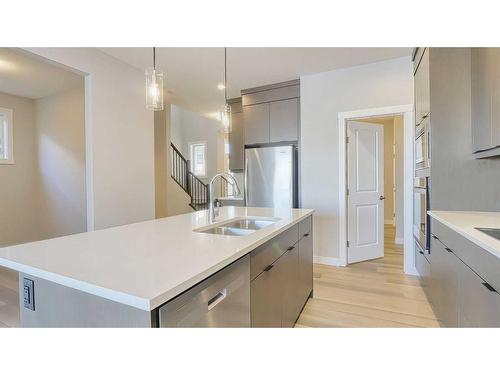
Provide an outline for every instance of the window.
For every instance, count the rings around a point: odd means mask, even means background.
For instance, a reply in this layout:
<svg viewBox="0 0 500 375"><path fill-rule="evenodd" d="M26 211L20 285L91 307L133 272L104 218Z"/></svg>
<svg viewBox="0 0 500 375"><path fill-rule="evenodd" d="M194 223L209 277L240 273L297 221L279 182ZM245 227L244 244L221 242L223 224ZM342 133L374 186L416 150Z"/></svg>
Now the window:
<svg viewBox="0 0 500 375"><path fill-rule="evenodd" d="M0 164L14 164L13 155L13 137L12 114L12 110L10 109L0 108Z"/></svg>
<svg viewBox="0 0 500 375"><path fill-rule="evenodd" d="M193 174L198 177L206 177L207 149L207 142L194 142L189 144L190 154L190 167Z"/></svg>

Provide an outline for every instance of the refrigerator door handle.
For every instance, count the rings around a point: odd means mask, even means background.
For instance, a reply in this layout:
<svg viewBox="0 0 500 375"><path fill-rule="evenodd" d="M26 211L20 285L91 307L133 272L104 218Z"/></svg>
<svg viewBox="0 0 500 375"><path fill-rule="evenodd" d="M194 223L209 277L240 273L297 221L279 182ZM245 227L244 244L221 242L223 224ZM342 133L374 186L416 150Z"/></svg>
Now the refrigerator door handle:
<svg viewBox="0 0 500 375"><path fill-rule="evenodd" d="M246 155L246 151L245 149L245 153L244 172L244 206L247 206L248 198L248 186L247 182L248 178L248 158Z"/></svg>

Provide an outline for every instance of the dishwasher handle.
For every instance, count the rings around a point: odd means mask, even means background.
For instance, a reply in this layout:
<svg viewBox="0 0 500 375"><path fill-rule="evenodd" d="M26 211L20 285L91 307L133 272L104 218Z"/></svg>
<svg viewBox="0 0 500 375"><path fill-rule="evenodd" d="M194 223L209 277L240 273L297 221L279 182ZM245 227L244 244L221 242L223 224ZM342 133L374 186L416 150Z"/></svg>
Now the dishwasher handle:
<svg viewBox="0 0 500 375"><path fill-rule="evenodd" d="M207 304L208 306L208 311L209 311L214 308L214 307L225 299L227 295L227 288L223 288L225 289L220 290L216 295L209 300Z"/></svg>

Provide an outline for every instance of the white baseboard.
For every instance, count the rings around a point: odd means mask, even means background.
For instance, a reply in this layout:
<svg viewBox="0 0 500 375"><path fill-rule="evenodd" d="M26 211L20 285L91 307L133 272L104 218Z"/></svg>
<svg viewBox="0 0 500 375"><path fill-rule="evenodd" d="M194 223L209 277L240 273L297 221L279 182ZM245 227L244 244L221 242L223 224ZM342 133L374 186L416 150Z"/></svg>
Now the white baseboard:
<svg viewBox="0 0 500 375"><path fill-rule="evenodd" d="M321 256L314 256L313 258L313 262L319 264L329 265L334 266L345 266L341 260L340 258L327 257Z"/></svg>
<svg viewBox="0 0 500 375"><path fill-rule="evenodd" d="M404 244L404 238L397 238L396 236L395 240L395 244L402 245Z"/></svg>

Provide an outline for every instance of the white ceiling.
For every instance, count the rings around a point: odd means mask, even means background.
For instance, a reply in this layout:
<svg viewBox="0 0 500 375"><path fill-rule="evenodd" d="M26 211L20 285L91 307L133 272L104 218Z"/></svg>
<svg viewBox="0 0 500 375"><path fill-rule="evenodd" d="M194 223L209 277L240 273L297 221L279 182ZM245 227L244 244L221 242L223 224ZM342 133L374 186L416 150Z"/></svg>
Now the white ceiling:
<svg viewBox="0 0 500 375"><path fill-rule="evenodd" d="M35 99L56 94L83 84L83 77L81 76L35 58L11 49L4 48L0 48L0 91L9 94L28 98Z"/></svg>
<svg viewBox="0 0 500 375"><path fill-rule="evenodd" d="M413 48L228 48L227 53L228 85L230 98L240 96L240 90L299 78L299 76L406 56L410 56ZM183 107L204 115L214 114L222 108L224 100L223 93L217 89L217 84L223 81L224 48L163 48L157 48L157 69L162 69L166 77L165 84L169 100ZM101 48L102 51L110 55L142 70L152 65L152 48Z"/></svg>

